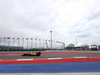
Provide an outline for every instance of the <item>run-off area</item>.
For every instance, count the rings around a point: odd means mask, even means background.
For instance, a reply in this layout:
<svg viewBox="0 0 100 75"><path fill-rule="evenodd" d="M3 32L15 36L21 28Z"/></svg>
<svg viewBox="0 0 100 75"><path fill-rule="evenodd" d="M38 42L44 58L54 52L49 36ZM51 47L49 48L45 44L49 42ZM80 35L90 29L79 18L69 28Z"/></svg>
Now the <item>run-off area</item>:
<svg viewBox="0 0 100 75"><path fill-rule="evenodd" d="M14 65L10 64L12 65L0 65L0 73L60 73L75 72L100 72L100 62L79 62L77 63L59 63L45 64L15 64L17 65L13 64Z"/></svg>

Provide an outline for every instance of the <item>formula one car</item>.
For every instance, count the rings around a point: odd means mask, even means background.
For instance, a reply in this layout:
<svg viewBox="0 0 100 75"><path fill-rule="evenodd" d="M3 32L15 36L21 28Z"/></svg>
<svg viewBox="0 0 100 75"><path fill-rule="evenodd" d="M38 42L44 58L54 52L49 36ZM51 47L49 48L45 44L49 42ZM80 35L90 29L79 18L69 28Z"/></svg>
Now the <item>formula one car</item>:
<svg viewBox="0 0 100 75"><path fill-rule="evenodd" d="M40 56L41 54L41 52L34 52L30 53L25 53L21 56Z"/></svg>

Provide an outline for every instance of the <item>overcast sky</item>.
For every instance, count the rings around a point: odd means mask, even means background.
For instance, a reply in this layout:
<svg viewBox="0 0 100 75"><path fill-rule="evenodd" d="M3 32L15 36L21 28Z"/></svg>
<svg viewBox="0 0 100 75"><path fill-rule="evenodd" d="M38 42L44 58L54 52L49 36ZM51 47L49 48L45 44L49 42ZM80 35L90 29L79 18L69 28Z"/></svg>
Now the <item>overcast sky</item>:
<svg viewBox="0 0 100 75"><path fill-rule="evenodd" d="M52 36L54 41L61 41L65 43L67 45L71 43L76 44L76 38L78 43L85 43L90 45L91 44L100 44L100 0L0 0L0 37L20 37L33 38L48 39L49 41L50 37L50 31L54 32L53 33Z"/></svg>

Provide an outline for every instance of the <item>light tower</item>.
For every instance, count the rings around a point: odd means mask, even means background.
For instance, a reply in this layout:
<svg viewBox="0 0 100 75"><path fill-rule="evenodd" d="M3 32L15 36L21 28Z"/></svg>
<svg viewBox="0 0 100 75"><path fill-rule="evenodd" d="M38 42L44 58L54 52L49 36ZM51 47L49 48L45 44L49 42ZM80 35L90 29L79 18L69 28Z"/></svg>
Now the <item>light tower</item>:
<svg viewBox="0 0 100 75"><path fill-rule="evenodd" d="M52 49L52 31L50 31L50 35L51 41L51 51Z"/></svg>

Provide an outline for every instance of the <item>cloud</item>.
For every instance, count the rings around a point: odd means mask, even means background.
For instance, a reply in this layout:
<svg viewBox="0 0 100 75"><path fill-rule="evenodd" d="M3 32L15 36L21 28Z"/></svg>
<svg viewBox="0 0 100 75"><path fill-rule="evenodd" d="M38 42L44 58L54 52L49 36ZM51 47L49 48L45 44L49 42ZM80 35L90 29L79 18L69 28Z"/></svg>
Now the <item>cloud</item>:
<svg viewBox="0 0 100 75"><path fill-rule="evenodd" d="M100 19L100 7L100 1L98 0L60 0L8 0L0 0L0 33L1 31L0 37L9 36L14 37L12 36L19 37L32 37L37 38L35 37L41 38L50 39L50 30L54 31L53 32L53 39L56 40L64 41L67 44L71 43L75 43L75 39L79 37L80 41L90 44L92 44L91 42L93 38L97 37L96 38L94 41L100 40L99 37L100 37L99 33L100 31L100 27L99 23ZM98 41L97 44L99 44ZM91 41L88 40L90 40L91 38Z"/></svg>
<svg viewBox="0 0 100 75"><path fill-rule="evenodd" d="M90 36L90 34L81 34L76 37L78 38L86 38Z"/></svg>

